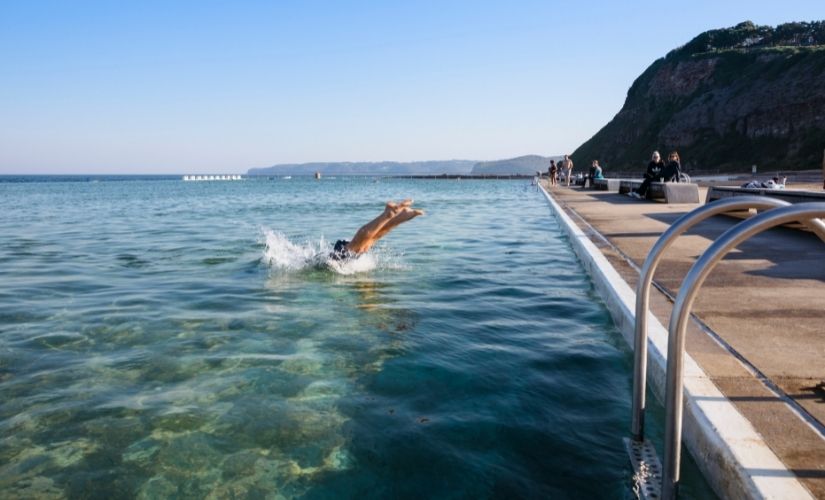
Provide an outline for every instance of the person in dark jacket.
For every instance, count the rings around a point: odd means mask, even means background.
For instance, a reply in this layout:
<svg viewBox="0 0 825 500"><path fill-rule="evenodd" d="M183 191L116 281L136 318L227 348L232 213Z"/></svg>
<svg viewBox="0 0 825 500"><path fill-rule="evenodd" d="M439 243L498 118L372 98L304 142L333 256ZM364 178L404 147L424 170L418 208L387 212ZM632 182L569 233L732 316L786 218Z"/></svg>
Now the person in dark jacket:
<svg viewBox="0 0 825 500"><path fill-rule="evenodd" d="M660 178L665 168L665 164L661 158L659 151L654 151L645 173L643 182L637 190L632 190L628 192L628 196L641 199L646 197L651 182Z"/></svg>
<svg viewBox="0 0 825 500"><path fill-rule="evenodd" d="M590 189L594 187L593 180L594 182L595 169L594 165L591 164L591 166L585 179L583 187L587 188L589 182Z"/></svg>
<svg viewBox="0 0 825 500"><path fill-rule="evenodd" d="M678 152L672 151L669 155L668 162L662 172L662 176L666 182L680 182L681 170L680 158Z"/></svg>

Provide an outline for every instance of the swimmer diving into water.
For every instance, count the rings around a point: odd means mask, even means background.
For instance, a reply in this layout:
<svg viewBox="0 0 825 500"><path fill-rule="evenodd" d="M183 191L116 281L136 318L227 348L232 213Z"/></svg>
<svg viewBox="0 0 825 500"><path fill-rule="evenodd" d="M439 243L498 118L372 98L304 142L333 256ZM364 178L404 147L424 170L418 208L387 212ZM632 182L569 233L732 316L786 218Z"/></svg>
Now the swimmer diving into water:
<svg viewBox="0 0 825 500"><path fill-rule="evenodd" d="M387 202L384 211L374 219L360 228L355 234L351 241L338 240L335 245L330 257L335 260L341 260L357 256L366 252L380 239L397 226L418 216L424 214L423 210L410 208L414 200L408 199L399 203Z"/></svg>

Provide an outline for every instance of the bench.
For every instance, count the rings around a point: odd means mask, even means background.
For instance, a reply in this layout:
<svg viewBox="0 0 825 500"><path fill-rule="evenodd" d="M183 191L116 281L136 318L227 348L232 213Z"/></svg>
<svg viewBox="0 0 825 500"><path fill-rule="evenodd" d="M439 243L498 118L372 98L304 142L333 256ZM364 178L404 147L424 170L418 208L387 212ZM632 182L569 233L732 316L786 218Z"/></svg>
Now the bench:
<svg viewBox="0 0 825 500"><path fill-rule="evenodd" d="M781 189L761 188L746 188L726 186L713 186L708 189L706 197L706 204L718 200L738 196L767 196L783 200L789 203L825 202L825 192L798 190ZM784 225L796 229L801 229L812 231L825 241L825 234L821 235L816 231L803 224L793 222ZM748 218L759 210L751 209L752 210L737 212L730 212L725 215L741 218Z"/></svg>
<svg viewBox="0 0 825 500"><path fill-rule="evenodd" d="M694 183L658 182L652 182L646 194L646 199L663 199L668 203L700 203L698 185ZM619 194L626 194L632 190L638 189L642 185L643 180L620 180Z"/></svg>
<svg viewBox="0 0 825 500"><path fill-rule="evenodd" d="M592 179L592 188L596 190L611 191L615 192L619 190L622 179L612 178L603 178L599 179Z"/></svg>

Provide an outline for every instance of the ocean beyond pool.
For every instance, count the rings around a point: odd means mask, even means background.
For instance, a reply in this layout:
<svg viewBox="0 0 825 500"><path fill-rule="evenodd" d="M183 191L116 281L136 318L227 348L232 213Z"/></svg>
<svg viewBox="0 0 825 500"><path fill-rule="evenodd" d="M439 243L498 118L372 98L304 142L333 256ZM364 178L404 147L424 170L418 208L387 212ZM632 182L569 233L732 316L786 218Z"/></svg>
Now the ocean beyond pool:
<svg viewBox="0 0 825 500"><path fill-rule="evenodd" d="M0 192L0 487L4 498L633 498L630 469L621 439L629 432L632 357L543 198L529 180L419 180L367 177L250 179L236 182L183 182L180 177L92 178L1 179ZM358 227L379 213L386 200L411 197L427 214L399 227L358 262L338 267L324 258L336 239L349 239ZM711 494L688 459L681 492L684 498L708 498ZM654 407L650 433L660 434Z"/></svg>

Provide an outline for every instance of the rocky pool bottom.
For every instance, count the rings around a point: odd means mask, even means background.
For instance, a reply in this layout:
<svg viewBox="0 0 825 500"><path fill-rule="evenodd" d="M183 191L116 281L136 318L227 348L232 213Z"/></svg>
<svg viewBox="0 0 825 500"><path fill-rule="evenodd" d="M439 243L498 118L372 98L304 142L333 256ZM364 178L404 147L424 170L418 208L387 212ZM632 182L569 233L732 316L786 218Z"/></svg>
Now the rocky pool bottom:
<svg viewBox="0 0 825 500"><path fill-rule="evenodd" d="M293 498L474 497L633 498L630 470L621 440L628 430L631 356L541 196L527 181L436 181L351 178L295 180L199 183L165 180L83 183L51 182L0 184L0 230L7 243L0 247L0 482L4 498L114 497L119 498ZM381 209L383 201L411 196L427 213L388 236L366 261L345 269L327 266L316 257L335 239L348 237ZM684 495L705 498L708 490L688 465Z"/></svg>

